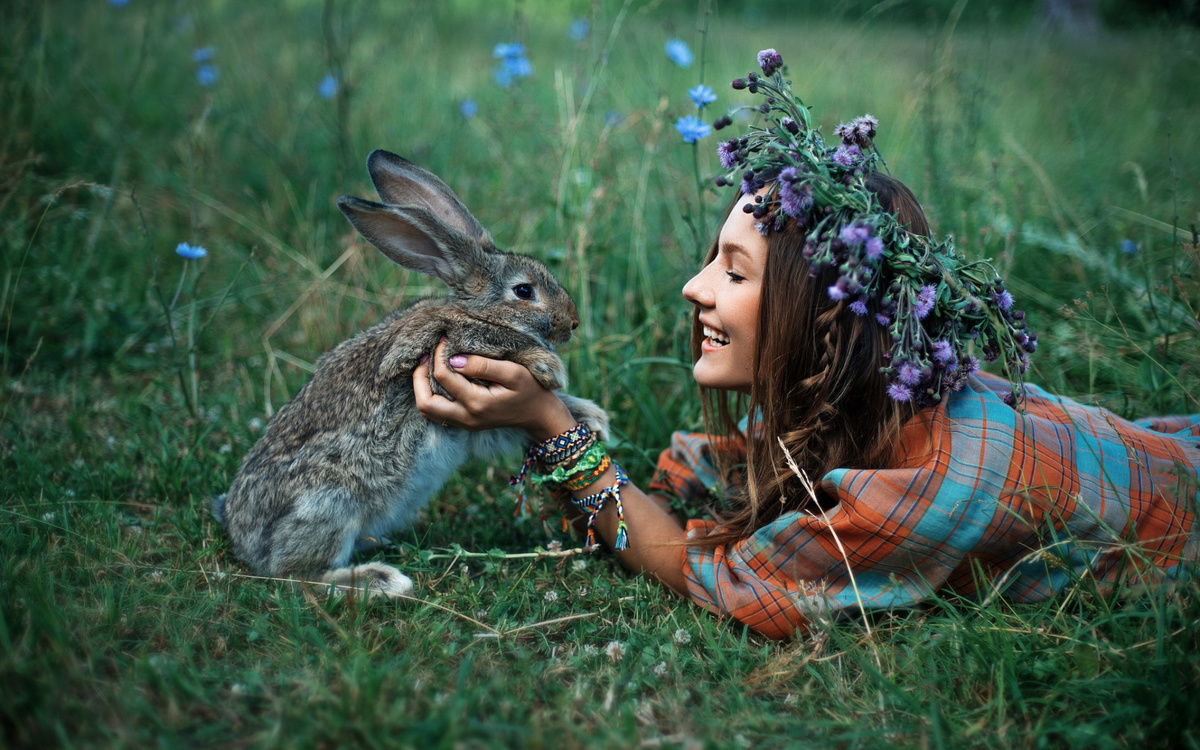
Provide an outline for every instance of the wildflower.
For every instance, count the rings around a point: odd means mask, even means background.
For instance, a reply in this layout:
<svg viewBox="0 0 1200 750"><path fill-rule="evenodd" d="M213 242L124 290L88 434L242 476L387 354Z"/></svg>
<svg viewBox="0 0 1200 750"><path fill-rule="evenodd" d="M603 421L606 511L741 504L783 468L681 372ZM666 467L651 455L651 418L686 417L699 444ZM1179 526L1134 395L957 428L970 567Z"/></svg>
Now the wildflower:
<svg viewBox="0 0 1200 750"><path fill-rule="evenodd" d="M774 48L769 48L758 52L757 59L759 64L765 75L770 76L783 65L782 57Z"/></svg>
<svg viewBox="0 0 1200 750"><path fill-rule="evenodd" d="M545 593L543 598L545 602L550 603L554 602L558 600L558 594L555 590L550 590Z"/></svg>
<svg viewBox="0 0 1200 750"><path fill-rule="evenodd" d="M493 57L499 59L516 58L523 57L526 53L523 45L519 43L501 43L494 46Z"/></svg>
<svg viewBox="0 0 1200 750"><path fill-rule="evenodd" d="M325 100L333 99L337 94L339 87L338 77L332 73L328 73L321 81L318 85L317 89L320 97Z"/></svg>
<svg viewBox="0 0 1200 750"><path fill-rule="evenodd" d="M219 72L216 66L209 63L206 63L199 66L196 72L196 78L199 84L206 87L210 87L215 84L219 77Z"/></svg>
<svg viewBox="0 0 1200 750"><path fill-rule="evenodd" d="M951 346L949 342L944 340L938 340L933 343L932 350L933 357L937 362L945 364L954 360L954 354Z"/></svg>
<svg viewBox="0 0 1200 750"><path fill-rule="evenodd" d="M1013 299L1010 293L1006 290L1003 290L998 293L994 293L994 298L999 308L1003 311L1009 311L1013 303Z"/></svg>
<svg viewBox="0 0 1200 750"><path fill-rule="evenodd" d="M55 512L47 512L42 515L42 520L47 523L55 521Z"/></svg>
<svg viewBox="0 0 1200 750"><path fill-rule="evenodd" d="M860 316L865 316L868 311L866 303L864 299L860 297L849 305L849 309L857 315Z"/></svg>
<svg viewBox="0 0 1200 750"><path fill-rule="evenodd" d="M898 380L905 385L911 386L915 386L919 385L923 378L923 373L921 369L906 361L899 367Z"/></svg>
<svg viewBox="0 0 1200 750"><path fill-rule="evenodd" d="M870 228L856 222L844 226L840 233L841 238L847 245L857 246L864 243L870 236Z"/></svg>
<svg viewBox="0 0 1200 750"><path fill-rule="evenodd" d="M605 125L610 127L618 125L623 119L622 115L618 112L614 110L610 110L605 114L604 123Z"/></svg>
<svg viewBox="0 0 1200 750"><path fill-rule="evenodd" d="M666 662L660 662L653 667L653 671L656 676L661 677L666 676L668 669Z"/></svg>
<svg viewBox="0 0 1200 750"><path fill-rule="evenodd" d="M497 84L504 88L508 88L512 86L516 79L531 76L533 72L533 66L525 56L525 47L519 43L502 43L495 46L493 56L500 60L500 64L493 72L493 77Z"/></svg>
<svg viewBox="0 0 1200 750"><path fill-rule="evenodd" d="M730 169L734 167L736 163L736 156L738 149L737 139L732 139L728 141L723 141L718 145L717 154L724 169Z"/></svg>
<svg viewBox="0 0 1200 750"><path fill-rule="evenodd" d="M694 116L691 115L678 119L675 126L683 138L686 143L695 143L711 133L711 126Z"/></svg>
<svg viewBox="0 0 1200 750"><path fill-rule="evenodd" d="M1122 253L1132 256L1137 254L1138 250L1138 244L1129 239L1120 241L1119 246Z"/></svg>
<svg viewBox="0 0 1200 750"><path fill-rule="evenodd" d="M249 690L248 686L244 683L233 683L230 687L230 693L236 696L240 696L248 694Z"/></svg>
<svg viewBox="0 0 1200 750"><path fill-rule="evenodd" d="M572 22L568 28L568 37L574 41L580 42L587 38L591 29L587 18L579 18Z"/></svg>
<svg viewBox="0 0 1200 750"><path fill-rule="evenodd" d="M914 309L917 315L918 319L924 319L933 308L936 301L936 287L932 285L926 285L921 287Z"/></svg>
<svg viewBox="0 0 1200 750"><path fill-rule="evenodd" d="M898 402L906 402L912 399L912 391L908 386L898 383L892 383L888 389L888 395L894 400Z"/></svg>
<svg viewBox="0 0 1200 750"><path fill-rule="evenodd" d="M798 135L800 131L800 127L791 117L782 117L781 122L782 126L790 133L793 135Z"/></svg>
<svg viewBox="0 0 1200 750"><path fill-rule="evenodd" d="M186 242L180 242L175 249L175 253L186 259L198 259L207 255L207 251L202 246L193 246Z"/></svg>
<svg viewBox="0 0 1200 750"><path fill-rule="evenodd" d="M546 546L547 551L551 553L558 553L562 551L562 543L558 540L551 540Z"/></svg>
<svg viewBox="0 0 1200 750"><path fill-rule="evenodd" d="M583 651L585 656L595 656L599 654L599 648L592 644L585 644L583 647Z"/></svg>
<svg viewBox="0 0 1200 750"><path fill-rule="evenodd" d="M109 0L109 4L115 7L122 7L128 4L129 0Z"/></svg>
<svg viewBox="0 0 1200 750"><path fill-rule="evenodd" d="M256 417L251 419L248 423L248 427L251 433L256 433L260 431L263 427L263 419Z"/></svg>
<svg viewBox="0 0 1200 750"><path fill-rule="evenodd" d="M880 259L883 255L884 247L882 239L877 236L873 236L868 239L865 244L865 255L869 260L876 261Z"/></svg>
<svg viewBox="0 0 1200 750"><path fill-rule="evenodd" d="M858 145L842 143L832 156L832 160L841 165L847 167L853 167L856 162L862 158L862 152Z"/></svg>
<svg viewBox="0 0 1200 750"><path fill-rule="evenodd" d="M846 293L844 289L842 279L836 284L828 286L827 293L831 300L838 301L842 300L846 297Z"/></svg>
<svg viewBox="0 0 1200 750"><path fill-rule="evenodd" d="M228 443L224 443L218 450L218 453L223 455L228 454L232 452L232 445Z"/></svg>
<svg viewBox="0 0 1200 750"><path fill-rule="evenodd" d="M779 196L781 209L786 213L794 217L800 217L811 209L813 201L811 187L806 184L795 184L799 176L798 171L793 167L788 167L781 172L779 182Z"/></svg>
<svg viewBox="0 0 1200 750"><path fill-rule="evenodd" d="M572 561L571 566L572 572L580 572L584 571L587 567L587 561L582 559L576 559Z"/></svg>
<svg viewBox="0 0 1200 750"><path fill-rule="evenodd" d="M205 47L197 48L192 55L193 62L198 63L210 62L215 57L215 48L212 46L207 46Z"/></svg>
<svg viewBox="0 0 1200 750"><path fill-rule="evenodd" d="M611 661L616 662L621 660L626 655L626 646L619 641L609 641L604 650L606 655Z"/></svg>
<svg viewBox="0 0 1200 750"><path fill-rule="evenodd" d="M686 644L691 642L691 635L684 628L680 628L675 631L673 638L677 644Z"/></svg>
<svg viewBox="0 0 1200 750"><path fill-rule="evenodd" d="M581 585L576 592L576 596L579 598L586 598L590 591L589 587L585 585ZM576 561L579 562L584 562L582 561Z"/></svg>
<svg viewBox="0 0 1200 750"><path fill-rule="evenodd" d="M869 114L865 114L852 122L859 145L865 145L862 141L869 141L874 138L878 124L878 120Z"/></svg>
<svg viewBox="0 0 1200 750"><path fill-rule="evenodd" d="M703 84L700 84L688 90L688 95L698 108L702 108L708 104L715 102L717 98L712 88Z"/></svg>
<svg viewBox="0 0 1200 750"><path fill-rule="evenodd" d="M478 107L477 103L470 99L463 99L459 105L459 111L462 117L469 120L475 116L478 111Z"/></svg>
<svg viewBox="0 0 1200 750"><path fill-rule="evenodd" d="M680 67L686 68L691 66L694 60L692 52L686 43L678 39L671 39L665 43L665 52L667 57L675 64Z"/></svg>

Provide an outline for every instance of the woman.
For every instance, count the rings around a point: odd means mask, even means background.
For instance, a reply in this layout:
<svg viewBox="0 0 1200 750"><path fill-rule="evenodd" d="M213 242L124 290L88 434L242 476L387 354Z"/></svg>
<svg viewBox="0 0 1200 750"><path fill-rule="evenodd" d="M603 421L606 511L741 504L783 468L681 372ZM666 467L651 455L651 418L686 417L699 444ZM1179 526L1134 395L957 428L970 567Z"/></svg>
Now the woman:
<svg viewBox="0 0 1200 750"><path fill-rule="evenodd" d="M840 146L828 148L783 78L782 61L772 49L759 54L761 70L732 85L764 96L764 125L720 144L723 167L741 173L741 187L701 270L682 290L694 307L694 374L719 437L676 433L647 494L631 483L552 393L542 390L519 364L466 355L433 357L434 375L454 400L431 394L426 363L413 375L419 408L427 418L473 430L516 425L534 440L526 467L593 531L628 567L774 638L802 631L815 619L916 603L936 591L1001 593L1019 602L1044 599L1083 575L1105 582L1173 576L1200 551L1193 515L1200 497L1200 417L1130 423L1102 409L1082 406L1021 383L1036 341L991 267L959 258L948 243L935 243L912 192L883 173L873 142L876 121L867 115L839 128ZM666 494L725 502L719 518L682 525L668 510ZM1000 364L1007 380L978 372L975 350ZM739 409L755 418L739 427L733 417Z"/></svg>

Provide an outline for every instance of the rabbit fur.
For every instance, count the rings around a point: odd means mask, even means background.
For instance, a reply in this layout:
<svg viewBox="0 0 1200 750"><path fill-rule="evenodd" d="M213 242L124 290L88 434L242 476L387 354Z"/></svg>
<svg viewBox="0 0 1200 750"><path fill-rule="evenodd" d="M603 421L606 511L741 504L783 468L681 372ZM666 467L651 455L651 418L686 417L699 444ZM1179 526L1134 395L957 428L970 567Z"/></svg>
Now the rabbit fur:
<svg viewBox="0 0 1200 750"><path fill-rule="evenodd" d="M446 296L422 300L395 313L323 355L311 380L275 414L245 459L227 493L213 500L214 515L227 530L237 555L263 575L291 578L319 577L322 582L392 596L409 594L413 582L389 564L348 565L356 546L405 526L460 465L470 457L487 458L513 449L528 439L518 428L471 432L429 421L416 408L411 376L423 356L432 354L441 337L447 338L447 354L470 353L519 362L547 389L560 390L566 383L565 367L552 346L566 342L579 321L574 303L545 266L531 257L498 251L492 239L446 184L433 174L390 152L375 150L366 163L381 204L343 195L337 204L353 226L384 255L401 266L440 278L450 288ZM602 434L609 428L606 413L590 400L559 394L575 417ZM445 393L430 376L435 392Z"/></svg>

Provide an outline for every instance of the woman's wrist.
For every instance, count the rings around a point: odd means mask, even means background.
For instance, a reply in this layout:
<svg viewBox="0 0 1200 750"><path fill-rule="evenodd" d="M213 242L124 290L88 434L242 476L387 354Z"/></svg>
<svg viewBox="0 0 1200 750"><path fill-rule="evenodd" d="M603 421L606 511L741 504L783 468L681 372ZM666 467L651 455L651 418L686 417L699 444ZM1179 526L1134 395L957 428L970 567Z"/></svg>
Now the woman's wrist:
<svg viewBox="0 0 1200 750"><path fill-rule="evenodd" d="M550 439L574 427L577 422L561 399L551 392L546 392L544 399L532 410L533 416L523 427L533 442L542 442Z"/></svg>

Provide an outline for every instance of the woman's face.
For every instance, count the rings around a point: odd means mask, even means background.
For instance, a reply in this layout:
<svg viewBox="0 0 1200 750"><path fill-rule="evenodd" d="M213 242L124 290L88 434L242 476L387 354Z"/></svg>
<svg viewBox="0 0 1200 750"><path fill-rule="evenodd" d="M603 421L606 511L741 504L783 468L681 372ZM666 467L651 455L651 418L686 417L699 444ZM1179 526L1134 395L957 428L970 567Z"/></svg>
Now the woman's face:
<svg viewBox="0 0 1200 750"><path fill-rule="evenodd" d="M694 378L701 387L750 393L757 338L758 312L768 249L766 238L755 228L756 219L741 209L754 196L743 196L730 214L720 231L717 253L713 260L683 287L683 296L698 308L699 319L704 331L700 357L693 367Z"/></svg>

